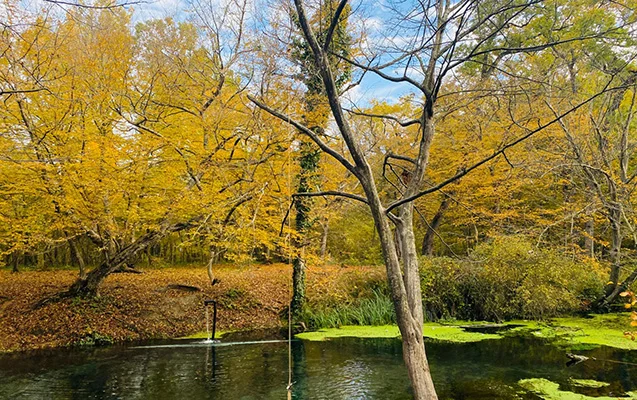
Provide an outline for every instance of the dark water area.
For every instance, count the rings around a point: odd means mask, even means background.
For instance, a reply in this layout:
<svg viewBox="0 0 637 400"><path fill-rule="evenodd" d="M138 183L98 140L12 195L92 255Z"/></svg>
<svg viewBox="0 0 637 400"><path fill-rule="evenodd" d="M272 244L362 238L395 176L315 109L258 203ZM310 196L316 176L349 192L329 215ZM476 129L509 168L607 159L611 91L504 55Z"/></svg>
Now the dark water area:
<svg viewBox="0 0 637 400"><path fill-rule="evenodd" d="M62 349L5 355L0 356L0 398L5 399L252 399L285 399L288 373L288 343L274 338L269 341L236 343L237 338L229 337L215 345L205 344L200 340L145 343L141 345ZM637 366L592 360L567 368L565 350L539 338L528 336L459 344L428 341L427 350L435 383L441 399L539 399L537 395L526 392L517 384L523 378L545 378L560 384L560 389L595 396L619 396L637 388ZM296 341L292 343L294 399L377 399L390 400L411 398L409 384L401 354L401 342L396 339L366 339L345 338L322 342ZM578 353L601 359L637 363L637 352L603 347ZM569 378L596 380L611 383L607 387L596 389L573 386Z"/></svg>

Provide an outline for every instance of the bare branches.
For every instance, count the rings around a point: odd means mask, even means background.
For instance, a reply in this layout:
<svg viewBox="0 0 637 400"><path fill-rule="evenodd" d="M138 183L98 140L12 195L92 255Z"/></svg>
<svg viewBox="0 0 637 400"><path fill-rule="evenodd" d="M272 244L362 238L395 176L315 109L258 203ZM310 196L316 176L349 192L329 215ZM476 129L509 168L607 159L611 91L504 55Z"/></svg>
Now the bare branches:
<svg viewBox="0 0 637 400"><path fill-rule="evenodd" d="M260 108L283 121L288 123L310 138L320 149L334 158L355 176L359 176L359 170L353 165L342 155L335 150L331 148L319 138L317 134L309 128L299 122L294 120L289 116L277 111L250 95L247 98Z"/></svg>
<svg viewBox="0 0 637 400"><path fill-rule="evenodd" d="M296 193L291 196L296 197L317 197L334 196L347 198L358 201L363 203L368 204L367 198L361 196L349 193L338 191L322 191L320 192L308 192Z"/></svg>
<svg viewBox="0 0 637 400"><path fill-rule="evenodd" d="M128 7L133 5L142 4L146 3L146 1L139 0L127 1L119 3L120 2L113 2L102 5L92 4L85 4L78 1L76 2L72 2L60 0L42 0L48 3L57 5L62 6L70 6L79 8L90 9L105 10L123 7Z"/></svg>
<svg viewBox="0 0 637 400"><path fill-rule="evenodd" d="M5 95L9 95L30 93L44 91L48 91L48 89L46 88L37 88L33 89L27 89L7 90L0 90L0 96Z"/></svg>
<svg viewBox="0 0 637 400"><path fill-rule="evenodd" d="M363 116L373 118L385 119L393 121L397 123L403 127L407 127L422 123L421 119L415 119L403 121L396 117L391 115L387 115L370 113L348 109L344 109L349 113L359 116Z"/></svg>
<svg viewBox="0 0 637 400"><path fill-rule="evenodd" d="M574 112L602 95L611 91L624 89L624 86L609 88L610 84L613 80L609 80L603 89L594 95L573 107L544 124L513 141L507 144L489 156L470 166L460 171L446 180L428 189L419 192L411 196L402 199L393 203L386 209L386 213L390 212L394 209L402 205L413 201L427 194L435 192L441 189L449 184L454 182L481 166L501 155L507 150L528 139L537 133L542 131L550 126L560 122L562 118Z"/></svg>
<svg viewBox="0 0 637 400"><path fill-rule="evenodd" d="M349 0L341 0L338 5L333 17L330 25L328 29L323 47L324 51L328 51L328 49L331 43L333 34L340 21L341 16L344 9L348 1Z"/></svg>

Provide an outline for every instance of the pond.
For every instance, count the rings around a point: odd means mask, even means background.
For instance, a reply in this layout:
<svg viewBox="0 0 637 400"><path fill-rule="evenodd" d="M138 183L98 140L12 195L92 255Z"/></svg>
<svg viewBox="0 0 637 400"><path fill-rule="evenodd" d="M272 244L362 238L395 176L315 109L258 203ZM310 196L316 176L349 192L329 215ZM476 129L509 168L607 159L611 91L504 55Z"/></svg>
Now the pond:
<svg viewBox="0 0 637 400"><path fill-rule="evenodd" d="M276 338L256 343L245 337L229 335L216 345L204 344L201 340L150 342L141 344L86 348L70 348L2 355L0 359L0 398L17 399L285 399L288 370L287 342ZM637 366L601 360L608 360L637 363L637 352L603 347L577 353L597 358L566 368L565 350L544 339L526 335L469 343L427 341L427 350L435 383L441 399L552 399L558 397L540 397L519 385L521 379L544 378L559 384L559 389L591 396L628 396L627 392L637 389ZM341 338L320 342L296 340L292 343L293 371L293 399L406 399L411 397L408 380L401 356L401 342L397 339L370 339ZM599 388L580 386L572 379L590 379L607 383Z"/></svg>

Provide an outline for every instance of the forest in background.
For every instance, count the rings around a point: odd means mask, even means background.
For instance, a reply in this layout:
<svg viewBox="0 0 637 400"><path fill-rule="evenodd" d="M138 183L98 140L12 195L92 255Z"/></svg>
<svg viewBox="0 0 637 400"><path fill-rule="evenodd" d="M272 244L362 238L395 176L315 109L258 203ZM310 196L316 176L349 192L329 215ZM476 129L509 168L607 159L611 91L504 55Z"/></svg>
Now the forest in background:
<svg viewBox="0 0 637 400"><path fill-rule="evenodd" d="M35 13L9 1L3 5L0 43L0 254L7 269L50 269L71 266L84 278L90 269L108 264L107 273L150 265L282 262L301 250L308 263L382 264L376 228L366 205L352 198L328 196L332 192L360 192L359 182L332 158L307 146L293 128L257 107L246 96L252 92L269 99L269 106L307 123L334 149L347 147L328 115L326 99L311 92L315 83L308 72L307 50L299 44L298 24L284 5L270 4L266 10L271 24L264 29L255 5L235 0L224 3L193 3L180 17L134 21L132 10L124 7L65 7L50 5ZM492 270L487 278L501 283L510 278L517 291L524 280L548 278L555 302L583 301L589 305L605 288L616 295L637 279L635 193L635 93L634 9L629 3L554 0L525 6L511 1L509 14L488 14L496 5L486 1L479 11L486 22L471 33L490 50L470 57L445 77L436 105L436 131L425 176L425 185L437 189L415 201L414 227L419 250L436 267L461 264L453 273L474 277ZM416 119L425 99L408 92L395 101L368 99L356 102L355 92L370 69L349 59L364 58L374 39L373 17L349 17L340 42L346 50L334 62L341 72L342 99L354 99L345 111L374 173L385 178L375 181L381 197L393 198L410 183L409 160L416 150L404 139L417 133ZM300 233L291 202L301 180L307 183L304 191L329 194L295 202L308 204L307 228ZM316 30L325 33L337 2L310 4ZM498 262L510 256L525 266L531 258L535 271ZM300 162L312 151L318 167L308 170ZM575 272L594 284L576 291ZM495 36L488 29L489 23L503 25ZM436 273L438 285L452 278ZM527 139L512 147L510 143L528 135ZM537 299L538 291L525 295Z"/></svg>

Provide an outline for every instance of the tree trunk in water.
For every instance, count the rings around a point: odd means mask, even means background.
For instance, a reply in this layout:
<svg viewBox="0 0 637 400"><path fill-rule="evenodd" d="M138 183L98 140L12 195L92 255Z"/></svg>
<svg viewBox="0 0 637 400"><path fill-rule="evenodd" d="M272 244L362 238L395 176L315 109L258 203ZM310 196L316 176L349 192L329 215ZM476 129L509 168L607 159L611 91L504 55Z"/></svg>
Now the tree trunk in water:
<svg viewBox="0 0 637 400"><path fill-rule="evenodd" d="M413 204L409 203L400 208L400 215L401 223L397 225L397 238L399 238L403 262L403 269L399 261L396 244L394 240L395 236L390 227L390 222L379 199L378 194L374 186L362 181L379 238L386 268L386 273L398 324L403 341L403 358L406 365L416 400L438 400L432 379L426 355L422 333L423 321L423 313L417 253L413 231Z"/></svg>
<svg viewBox="0 0 637 400"><path fill-rule="evenodd" d="M293 294L290 306L291 314L295 319L299 317L303 309L305 301L305 283L306 267L304 259L298 254L293 263Z"/></svg>
<svg viewBox="0 0 637 400"><path fill-rule="evenodd" d="M443 216L445 212L449 206L449 197L445 195L437 211L432 220L429 224L425 235L423 241L421 251L422 255L430 256L433 254L434 244L434 238L440 225Z"/></svg>
<svg viewBox="0 0 637 400"><path fill-rule="evenodd" d="M409 377L414 391L414 399L423 400L438 400L433 381L431 377L430 370L426 355L422 333L410 332L404 332L401 330L403 341L403 358L408 370Z"/></svg>

